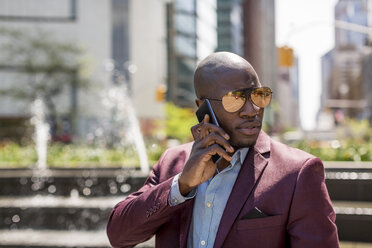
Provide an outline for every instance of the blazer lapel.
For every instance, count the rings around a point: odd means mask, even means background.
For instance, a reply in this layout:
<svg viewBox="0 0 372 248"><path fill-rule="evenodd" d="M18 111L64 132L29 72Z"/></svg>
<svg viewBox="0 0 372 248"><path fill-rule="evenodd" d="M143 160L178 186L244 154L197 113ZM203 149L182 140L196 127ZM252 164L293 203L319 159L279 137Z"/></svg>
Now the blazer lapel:
<svg viewBox="0 0 372 248"><path fill-rule="evenodd" d="M266 166L268 162L266 158L262 154L270 151L270 139L262 130L257 140L256 144L253 148L251 147L243 164L240 171L233 188L223 213L217 233L214 245L214 248L218 248L221 247L230 229L251 192L260 177Z"/></svg>

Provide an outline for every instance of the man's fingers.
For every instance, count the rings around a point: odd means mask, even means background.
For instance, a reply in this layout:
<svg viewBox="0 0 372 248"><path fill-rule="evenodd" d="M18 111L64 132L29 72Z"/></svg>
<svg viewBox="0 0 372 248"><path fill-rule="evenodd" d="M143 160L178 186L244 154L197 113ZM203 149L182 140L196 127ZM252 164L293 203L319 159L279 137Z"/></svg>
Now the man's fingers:
<svg viewBox="0 0 372 248"><path fill-rule="evenodd" d="M208 114L205 114L204 118L202 122L203 123L209 123L210 118Z"/></svg>
<svg viewBox="0 0 372 248"><path fill-rule="evenodd" d="M210 118L208 114L207 113L204 117L203 121L192 127L191 130L194 140L202 139L204 138L210 133L214 132L225 138L227 140L230 138L228 134L221 128L215 125L216 124L209 123Z"/></svg>
<svg viewBox="0 0 372 248"><path fill-rule="evenodd" d="M222 157L227 161L231 161L232 159L233 158L229 155L227 153L222 147L216 144L215 144L213 145L212 145L205 149L209 150L208 151L207 153L209 156L208 161L213 155L217 154Z"/></svg>
<svg viewBox="0 0 372 248"><path fill-rule="evenodd" d="M209 134L213 132L214 132L223 137L227 140L230 138L229 136L222 128L210 123L204 123L204 121L196 125L192 128L192 132L196 134L199 138L203 138L207 136Z"/></svg>
<svg viewBox="0 0 372 248"><path fill-rule="evenodd" d="M200 136L201 136L202 123L200 123L192 127L191 128L191 132L193 136L194 140L197 140L201 138Z"/></svg>
<svg viewBox="0 0 372 248"><path fill-rule="evenodd" d="M203 138L207 136L211 131L211 127L210 129L211 124L209 122L210 118L208 114L205 114L203 121L200 123L199 124L199 129L198 127L197 131L200 135L201 138Z"/></svg>
<svg viewBox="0 0 372 248"><path fill-rule="evenodd" d="M214 144L218 144L219 145L227 151L230 152L234 152L234 148L227 142L227 140L222 137L214 132L212 132L206 136L204 139L200 141L200 146L203 147L208 147Z"/></svg>

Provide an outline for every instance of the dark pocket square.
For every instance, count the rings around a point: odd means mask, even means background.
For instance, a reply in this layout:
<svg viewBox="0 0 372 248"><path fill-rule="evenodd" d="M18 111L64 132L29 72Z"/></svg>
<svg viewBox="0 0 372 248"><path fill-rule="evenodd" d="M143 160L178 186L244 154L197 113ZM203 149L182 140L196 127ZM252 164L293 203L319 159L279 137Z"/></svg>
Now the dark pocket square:
<svg viewBox="0 0 372 248"><path fill-rule="evenodd" d="M241 218L242 220L246 219L250 219L263 218L268 216L256 207L255 207L246 214Z"/></svg>

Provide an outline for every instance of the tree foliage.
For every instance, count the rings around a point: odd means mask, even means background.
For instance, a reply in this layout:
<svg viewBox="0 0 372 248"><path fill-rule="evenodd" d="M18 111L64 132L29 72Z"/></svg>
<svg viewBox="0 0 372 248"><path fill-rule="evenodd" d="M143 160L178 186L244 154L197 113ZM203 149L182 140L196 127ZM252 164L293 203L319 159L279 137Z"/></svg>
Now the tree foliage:
<svg viewBox="0 0 372 248"><path fill-rule="evenodd" d="M332 140L301 140L293 145L298 148L306 151L320 158L325 161L372 161L372 129L369 124L368 120L364 120L346 119L345 123L335 129L336 139Z"/></svg>
<svg viewBox="0 0 372 248"><path fill-rule="evenodd" d="M167 116L166 123L166 133L169 138L177 139L183 142L187 142L192 140L192 136L190 128L196 124L197 124L197 120L193 109L185 108L181 108L171 103L166 103L166 112Z"/></svg>
<svg viewBox="0 0 372 248"><path fill-rule="evenodd" d="M0 48L2 52L0 54L0 69L4 71L16 72L11 86L7 88L1 87L0 94L19 100L32 102L37 98L42 99L46 106L49 119L53 126L57 120L56 97L60 95L71 88L88 87L89 81L83 78L79 73L84 65L80 59L83 53L82 49L73 43L58 40L50 33L40 30L35 31L16 29L11 29L0 27Z"/></svg>

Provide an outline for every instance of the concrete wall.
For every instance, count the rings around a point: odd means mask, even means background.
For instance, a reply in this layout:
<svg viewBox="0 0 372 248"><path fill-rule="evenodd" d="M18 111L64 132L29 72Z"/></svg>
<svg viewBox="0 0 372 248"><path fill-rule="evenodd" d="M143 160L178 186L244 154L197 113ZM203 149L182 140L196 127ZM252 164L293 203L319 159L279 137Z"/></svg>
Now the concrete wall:
<svg viewBox="0 0 372 248"><path fill-rule="evenodd" d="M100 105L100 96L104 85L108 83L109 73L105 71L102 62L110 58L111 54L111 1L91 0L80 0L76 1L76 14L75 18L71 18L72 11L71 6L72 0L57 1L35 0L31 2L24 0L4 0L0 2L0 26L13 29L21 29L30 32L35 32L38 30L43 30L49 32L56 40L74 43L83 48L85 52L83 60L87 61L88 66L84 72L93 83L93 87L86 91L80 91L78 94L78 111L80 123L79 128L85 130L87 120L98 118L105 114L105 110ZM17 103L13 101L0 99L0 116L9 115L29 115L28 105ZM65 94L62 98L58 100L58 110L63 112L70 107L70 93L67 89ZM0 75L0 80L10 82L14 81L7 71L2 71Z"/></svg>
<svg viewBox="0 0 372 248"><path fill-rule="evenodd" d="M164 118L165 114L164 103L156 102L155 97L156 88L160 85L166 85L167 62L166 45L166 11L164 1L142 0L132 0L130 3L130 51L131 63L134 69L133 74L131 74L132 96L137 115L142 119L156 118Z"/></svg>
<svg viewBox="0 0 372 248"><path fill-rule="evenodd" d="M196 1L197 18L196 29L196 33L198 38L196 46L197 48L197 57L198 61L200 61L209 55L214 52L217 47L217 31L216 33L217 25L217 5L216 0L206 0L204 1Z"/></svg>
<svg viewBox="0 0 372 248"><path fill-rule="evenodd" d="M275 44L275 0L264 0L260 1L252 0L247 0L243 2L244 42L244 56L252 65L256 71L262 84L271 88L274 92L278 92L276 83L277 77L277 52ZM269 123L272 127L275 124L274 114L270 106L265 111L265 122ZM276 96L274 95L274 101Z"/></svg>

